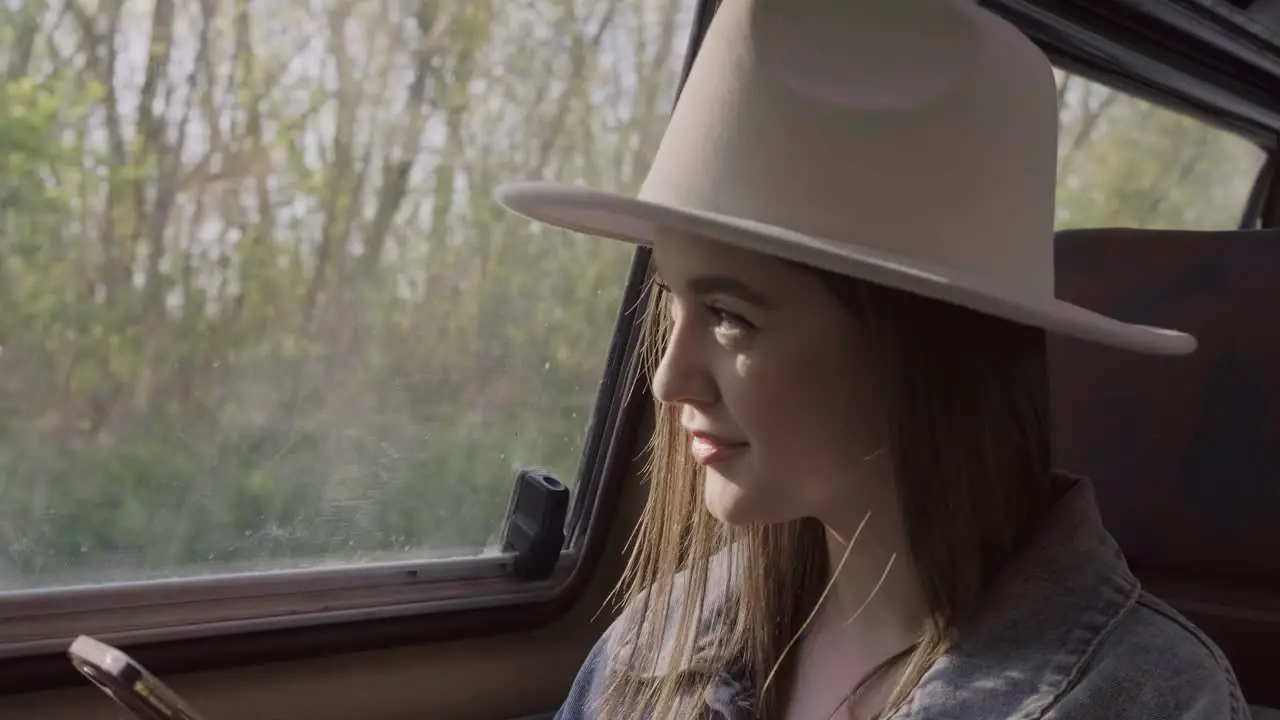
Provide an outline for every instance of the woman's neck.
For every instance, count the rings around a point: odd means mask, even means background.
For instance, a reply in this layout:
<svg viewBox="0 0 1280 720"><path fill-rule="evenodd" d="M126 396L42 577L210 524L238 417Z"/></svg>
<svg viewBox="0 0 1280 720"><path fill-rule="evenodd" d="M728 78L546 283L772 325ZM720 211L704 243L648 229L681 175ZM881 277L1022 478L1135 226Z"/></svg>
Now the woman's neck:
<svg viewBox="0 0 1280 720"><path fill-rule="evenodd" d="M890 655L917 642L923 632L928 616L928 608L916 569L907 550L906 539L896 514L888 511L866 515L854 523L827 524L825 533L828 557L828 591L813 621L826 629L847 637L866 651Z"/></svg>
<svg viewBox="0 0 1280 720"><path fill-rule="evenodd" d="M823 718L842 708L881 708L899 678L905 653L921 639L927 618L927 604L905 546L904 537L885 521L877 522L874 515L848 526L825 523L829 573L820 604L809 618L800 635L786 697L784 718Z"/></svg>

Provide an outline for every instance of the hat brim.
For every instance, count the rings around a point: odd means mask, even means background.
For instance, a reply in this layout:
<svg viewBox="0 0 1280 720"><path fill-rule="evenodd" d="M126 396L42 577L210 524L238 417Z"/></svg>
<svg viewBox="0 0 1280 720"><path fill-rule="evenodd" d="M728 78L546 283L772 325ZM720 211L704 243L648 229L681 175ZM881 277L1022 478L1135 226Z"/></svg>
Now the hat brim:
<svg viewBox="0 0 1280 720"><path fill-rule="evenodd" d="M884 286L895 288L1077 339L1139 353L1158 355L1186 355L1196 350L1196 338L1180 331L1124 322L1055 298L1025 298L990 288L978 279L952 269L934 266L873 249L825 240L777 227L738 218L655 203L625 195L550 182L521 182L502 185L496 192L497 201L515 213L540 222L582 233L650 247L659 229L668 229L711 238L742 249L763 253Z"/></svg>

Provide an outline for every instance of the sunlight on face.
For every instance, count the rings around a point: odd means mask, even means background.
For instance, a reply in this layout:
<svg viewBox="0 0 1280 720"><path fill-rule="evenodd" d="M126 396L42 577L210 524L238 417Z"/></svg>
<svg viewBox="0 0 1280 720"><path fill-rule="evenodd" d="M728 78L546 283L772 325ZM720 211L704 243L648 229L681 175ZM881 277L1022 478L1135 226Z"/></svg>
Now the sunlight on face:
<svg viewBox="0 0 1280 720"><path fill-rule="evenodd" d="M857 502L865 458L882 445L884 435L870 371L871 363L850 312L830 293L817 274L781 260L696 237L668 233L655 242L654 257L659 282L671 292L672 332L652 384L661 401L678 405L694 456L707 471L703 497L711 514L733 524L782 522L806 516L823 517L833 507L852 508Z"/></svg>

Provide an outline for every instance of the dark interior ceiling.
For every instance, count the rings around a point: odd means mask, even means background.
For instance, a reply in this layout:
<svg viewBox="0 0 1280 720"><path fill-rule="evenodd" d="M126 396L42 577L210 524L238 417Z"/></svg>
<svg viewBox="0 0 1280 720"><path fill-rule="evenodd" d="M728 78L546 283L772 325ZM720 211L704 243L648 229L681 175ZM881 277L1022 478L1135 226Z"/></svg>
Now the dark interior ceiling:
<svg viewBox="0 0 1280 720"><path fill-rule="evenodd" d="M1201 8L1221 20L1234 25L1262 39L1268 43L1274 45L1280 42L1280 0L1188 0L1187 4Z"/></svg>
<svg viewBox="0 0 1280 720"><path fill-rule="evenodd" d="M1260 66L1280 71L1280 0L1119 0L1118 4L1129 6L1153 19L1201 38Z"/></svg>
<svg viewBox="0 0 1280 720"><path fill-rule="evenodd" d="M1038 42L1062 66L1099 77L1132 92L1151 96L1249 135L1264 145L1274 146L1280 133L1280 0L978 0L983 5L1013 21Z"/></svg>

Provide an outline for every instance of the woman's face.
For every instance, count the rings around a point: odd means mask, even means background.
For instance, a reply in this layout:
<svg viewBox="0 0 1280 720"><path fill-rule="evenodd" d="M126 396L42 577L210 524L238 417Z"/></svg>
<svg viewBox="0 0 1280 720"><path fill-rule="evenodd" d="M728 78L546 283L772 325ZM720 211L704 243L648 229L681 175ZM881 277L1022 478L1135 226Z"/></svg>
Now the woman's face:
<svg viewBox="0 0 1280 720"><path fill-rule="evenodd" d="M678 406L694 457L707 470L703 496L710 513L727 523L775 523L812 516L831 524L844 524L843 514L866 508L884 490L885 459L866 461L884 446L885 435L869 352L859 336L853 316L825 286L818 274L780 260L697 237L672 234L660 237L653 248L658 280L670 293L671 331L652 385L659 400Z"/></svg>

